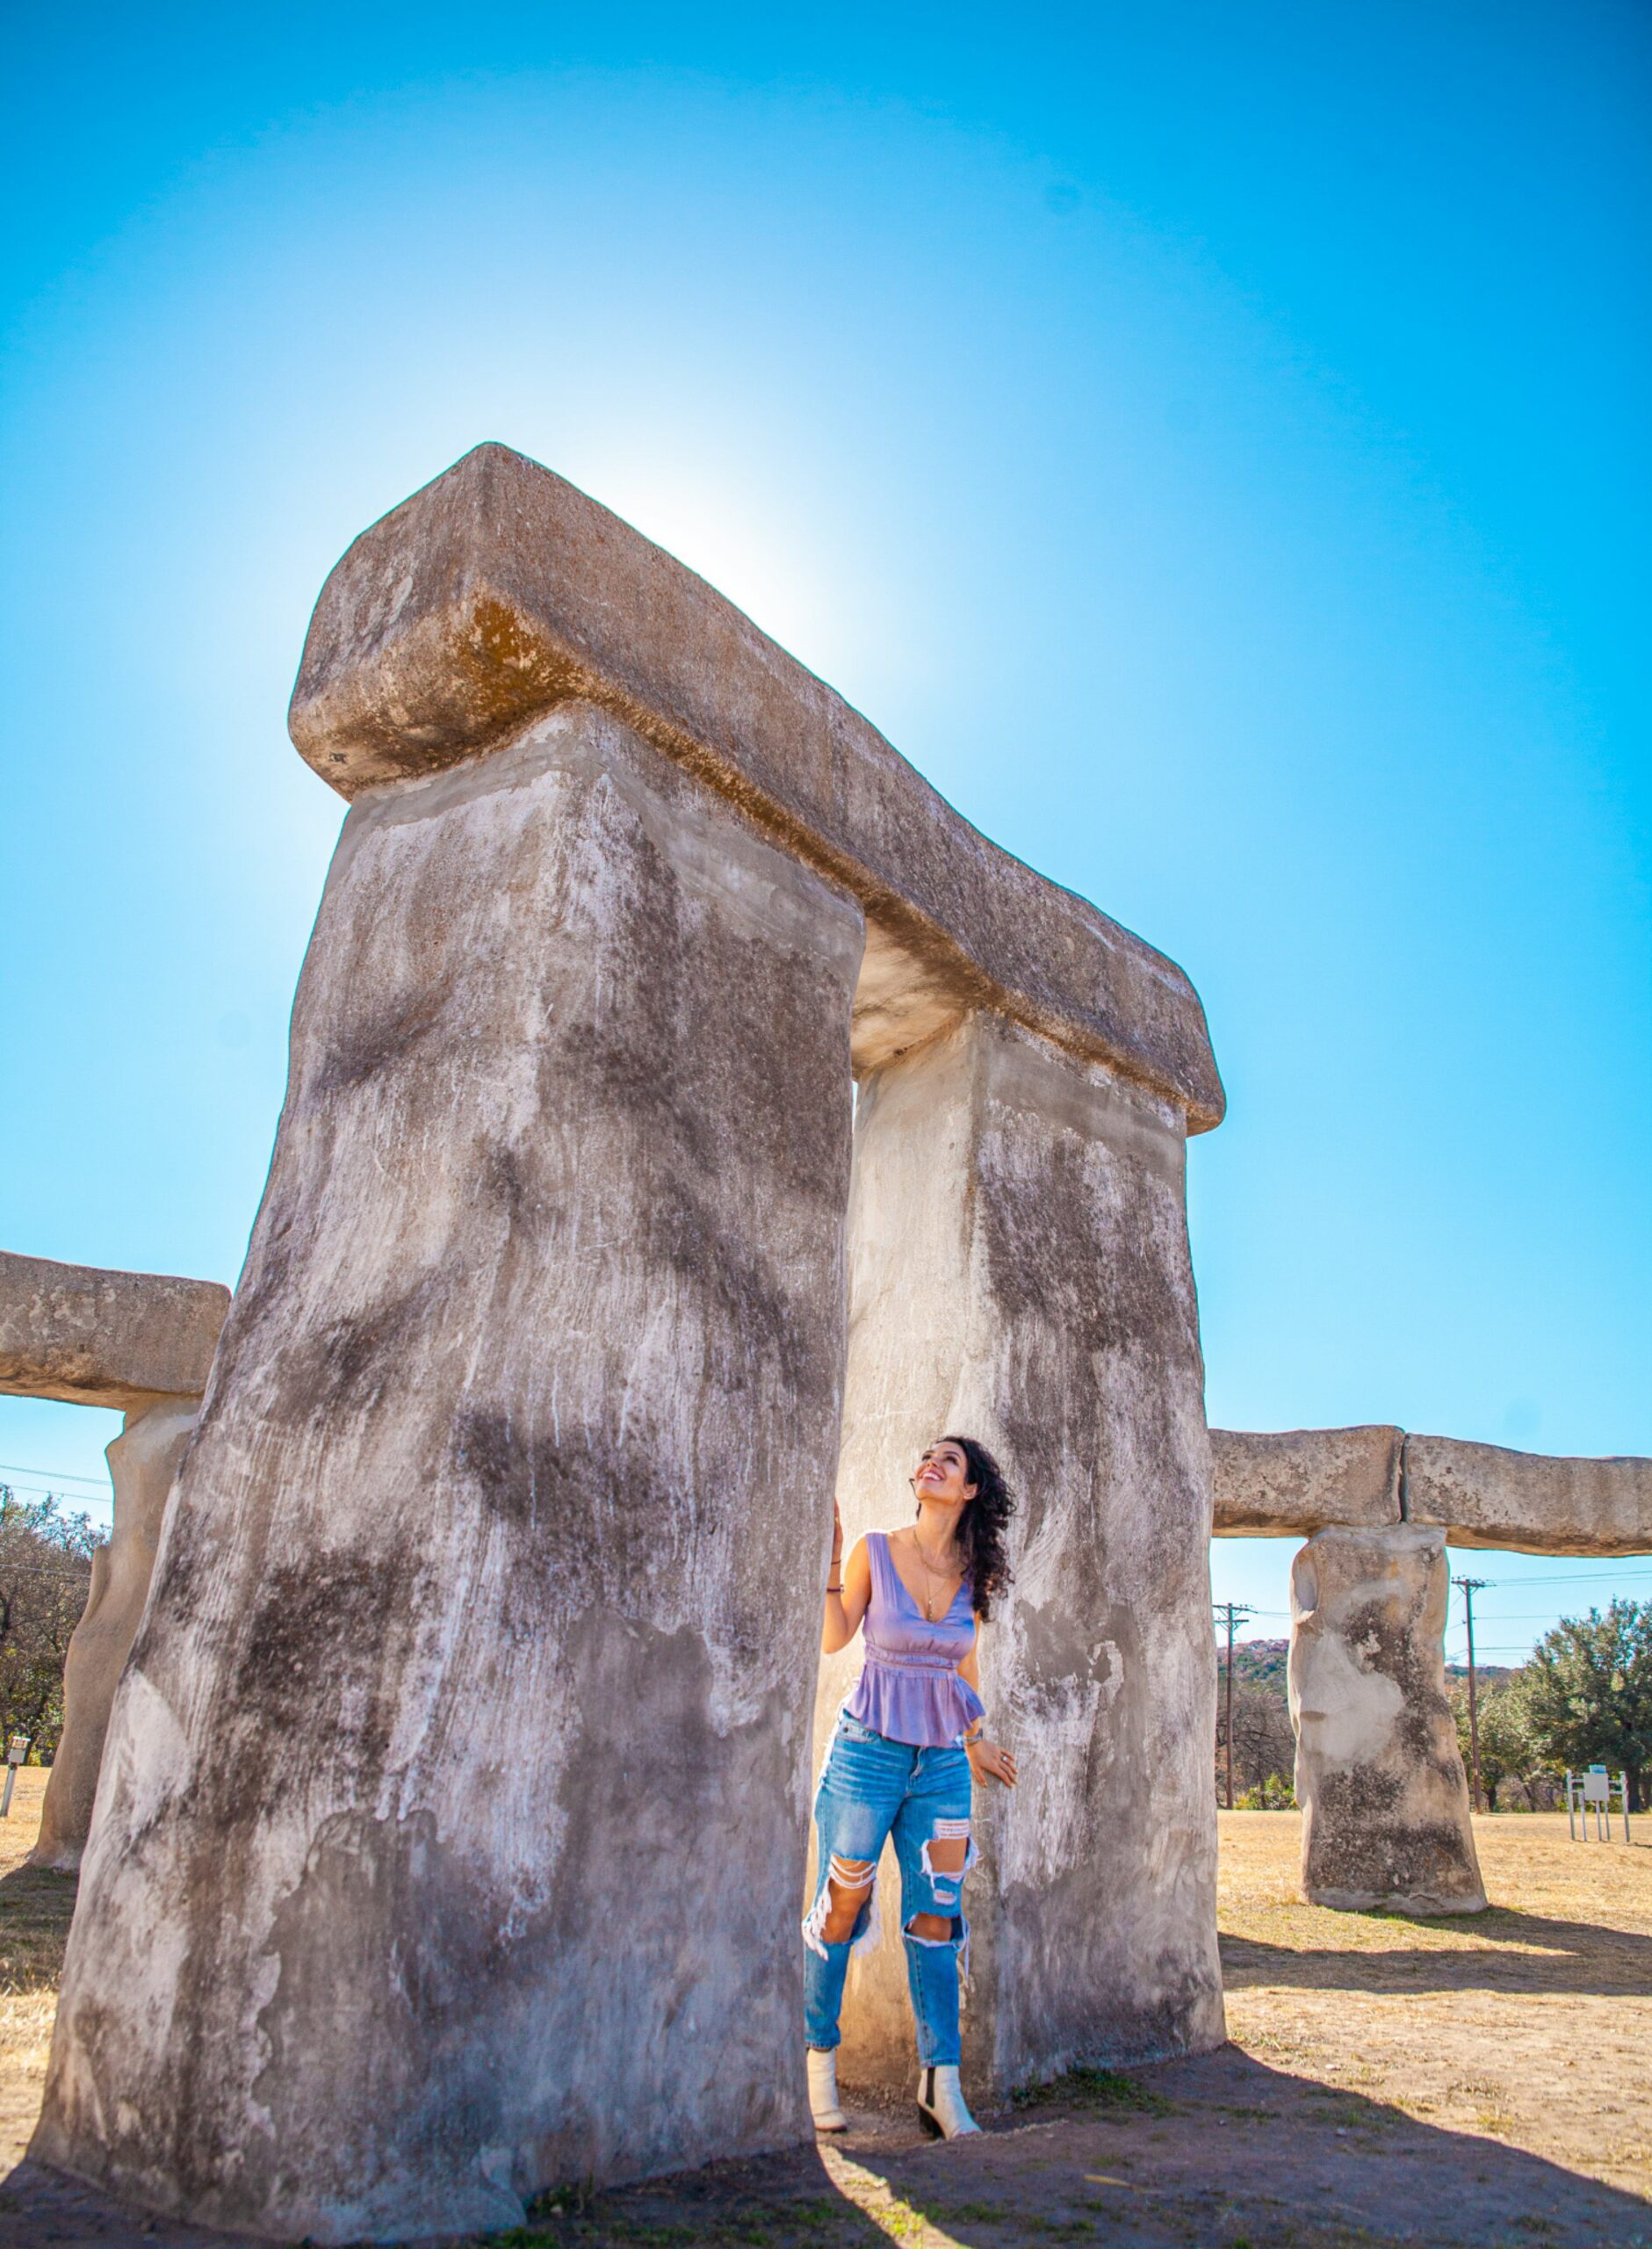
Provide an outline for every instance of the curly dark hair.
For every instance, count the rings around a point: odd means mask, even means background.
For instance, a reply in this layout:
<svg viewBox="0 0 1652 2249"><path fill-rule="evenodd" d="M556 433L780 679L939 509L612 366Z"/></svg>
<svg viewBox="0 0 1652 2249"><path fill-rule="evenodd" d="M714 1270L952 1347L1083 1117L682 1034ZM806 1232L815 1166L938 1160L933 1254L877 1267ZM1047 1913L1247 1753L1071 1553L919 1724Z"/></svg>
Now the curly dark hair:
<svg viewBox="0 0 1652 2249"><path fill-rule="evenodd" d="M963 1508L956 1536L965 1577L971 1588L972 1605L983 1622L991 1619L992 1602L1009 1589L1013 1574L1005 1548L1006 1528L1018 1504L994 1456L978 1440L949 1432L940 1441L958 1445L966 1455L966 1481L977 1486L976 1496Z"/></svg>

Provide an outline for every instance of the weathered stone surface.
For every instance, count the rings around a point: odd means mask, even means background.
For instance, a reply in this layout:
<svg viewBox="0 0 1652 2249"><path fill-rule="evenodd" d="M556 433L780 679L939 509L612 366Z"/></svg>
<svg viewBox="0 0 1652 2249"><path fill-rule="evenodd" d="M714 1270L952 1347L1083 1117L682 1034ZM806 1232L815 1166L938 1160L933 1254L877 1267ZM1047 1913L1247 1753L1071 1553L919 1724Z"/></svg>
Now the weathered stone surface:
<svg viewBox="0 0 1652 2249"><path fill-rule="evenodd" d="M1489 1445L1414 1435L1404 1441L1404 1500L1408 1520L1448 1526L1452 1544L1563 1555L1619 1555L1652 1552L1652 1459L1631 1457L1591 1458L1538 1456Z"/></svg>
<svg viewBox="0 0 1652 2249"><path fill-rule="evenodd" d="M1085 901L1039 877L978 834L861 716L690 571L560 478L501 445L481 445L357 539L328 579L312 622L289 719L294 741L315 770L348 798L377 783L441 770L510 739L529 720L573 696L602 705L739 804L793 851L860 898L870 927L855 1033L856 1067L869 1068L974 1006L989 1005L1145 1084L1179 1108L1195 1132L1219 1122L1224 1103L1199 1000L1179 968Z"/></svg>
<svg viewBox="0 0 1652 2249"><path fill-rule="evenodd" d="M1450 1580L1443 1529L1409 1525L1384 1530L1329 1529L1312 1537L1295 1559L1291 1587L1290 1706L1297 1737L1295 1792L1303 1810L1303 1891L1309 1902L1354 1911L1382 1906L1422 1915L1478 1912L1486 1903L1475 1850L1468 1787L1444 1681L1443 1639Z"/></svg>
<svg viewBox="0 0 1652 2249"><path fill-rule="evenodd" d="M982 1638L988 1730L1017 1754L1021 1785L976 1790L981 1861L964 1892L974 1948L964 2036L966 2082L985 2098L1080 2060L1131 2062L1220 2043L1224 2021L1215 1938L1216 1828L1209 1767L1215 1694L1207 1558L1210 1502L1200 1353L1183 1207L1184 1140L1175 1110L996 1018L983 1016L862 1081L852 1199L850 1341L840 1495L848 1537L911 1519L907 1478L920 1446L944 1430L978 1435L998 1452L1020 1493L1014 1595ZM889 1913L882 1951L861 1964L844 2014L844 2078L906 2087L914 2061L896 1911ZM817 1748L860 1659L859 1643L822 1667Z"/></svg>
<svg viewBox="0 0 1652 2249"><path fill-rule="evenodd" d="M1402 1521L1399 1477L1402 1432L1383 1424L1341 1428L1263 1433L1210 1430L1214 1479L1214 1529L1216 1536L1309 1537L1331 1523L1378 1529Z"/></svg>
<svg viewBox="0 0 1652 2249"><path fill-rule="evenodd" d="M0 1393L42 1397L141 1414L162 1397L202 1393L231 1299L221 1284L83 1267L0 1252Z"/></svg>
<svg viewBox="0 0 1652 2249"><path fill-rule="evenodd" d="M601 709L569 703L488 758L362 798L346 821L295 1004L289 1094L249 1261L163 1537L148 1609L119 1690L68 1959L37 2155L148 2205L289 2240L451 2233L509 2223L545 2181L640 2174L803 2137L800 1942L810 1706L840 1418L850 1118L849 1022L862 923L855 902L756 835L736 811Z"/></svg>
<svg viewBox="0 0 1652 2249"><path fill-rule="evenodd" d="M112 1538L96 1552L87 1606L68 1646L64 1681L65 1719L44 1798L40 1832L29 1863L66 1872L79 1866L90 1830L100 1766L115 1690L146 1602L168 1494L200 1407L198 1397L162 1402L137 1415L128 1414L123 1432L106 1449L114 1493Z"/></svg>
<svg viewBox="0 0 1652 2249"><path fill-rule="evenodd" d="M1211 1430L1215 1491L1214 1529L1217 1536L1309 1536L1333 1524L1376 1529L1405 1520L1444 1527L1454 1545L1559 1554L1610 1556L1652 1551L1652 1460L1635 1457L1581 1458L1540 1456L1375 1426L1273 1433Z"/></svg>

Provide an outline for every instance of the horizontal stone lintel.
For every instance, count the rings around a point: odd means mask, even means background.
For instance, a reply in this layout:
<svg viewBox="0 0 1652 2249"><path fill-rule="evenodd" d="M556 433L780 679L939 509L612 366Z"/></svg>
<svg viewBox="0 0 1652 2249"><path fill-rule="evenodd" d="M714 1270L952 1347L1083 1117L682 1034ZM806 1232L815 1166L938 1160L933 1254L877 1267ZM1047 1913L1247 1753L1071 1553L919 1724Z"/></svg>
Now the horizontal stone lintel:
<svg viewBox="0 0 1652 2249"><path fill-rule="evenodd" d="M1309 1537L1331 1526L1377 1529L1401 1522L1399 1467L1403 1432L1389 1425L1363 1425L1348 1428L1268 1433L1211 1430L1215 1494L1215 1532L1222 1536Z"/></svg>
<svg viewBox="0 0 1652 2249"><path fill-rule="evenodd" d="M1652 1459L1636 1457L1579 1457L1533 1455L1466 1441L1406 1434L1385 1424L1348 1428L1268 1433L1212 1430L1216 1536L1310 1537L1332 1527L1370 1529L1407 1523L1444 1529L1454 1546L1548 1554L1608 1557L1652 1552Z"/></svg>
<svg viewBox="0 0 1652 2249"><path fill-rule="evenodd" d="M1406 1437L1402 1489L1408 1521L1446 1525L1453 1545L1559 1555L1614 1556L1652 1552L1652 1458L1635 1457L1568 1457L1535 1455L1482 1443L1418 1435Z"/></svg>
<svg viewBox="0 0 1652 2249"><path fill-rule="evenodd" d="M558 703L583 698L610 709L860 900L868 920L868 951L855 1003L855 1067L873 1067L975 1007L990 1007L1173 1102L1194 1133L1218 1124L1225 1102L1198 994L1179 966L1078 896L1040 876L977 833L861 715L684 566L559 477L502 445L482 445L357 539L329 576L313 617L288 719L293 742L314 769L347 799L375 786L415 780L498 748Z"/></svg>
<svg viewBox="0 0 1652 2249"><path fill-rule="evenodd" d="M83 1267L0 1252L0 1393L39 1397L137 1413L164 1397L198 1396L204 1392L219 1335L230 1305L230 1291L222 1284L191 1279Z"/></svg>

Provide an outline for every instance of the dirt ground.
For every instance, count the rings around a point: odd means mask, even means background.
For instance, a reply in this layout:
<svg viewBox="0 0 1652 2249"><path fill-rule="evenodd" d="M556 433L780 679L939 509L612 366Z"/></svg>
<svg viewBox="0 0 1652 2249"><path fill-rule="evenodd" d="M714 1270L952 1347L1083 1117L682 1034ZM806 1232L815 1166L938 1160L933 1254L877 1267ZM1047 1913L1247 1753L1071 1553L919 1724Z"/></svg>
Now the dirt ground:
<svg viewBox="0 0 1652 2249"><path fill-rule="evenodd" d="M1083 2074L992 2119L980 2138L941 2147L921 2138L906 2113L855 2109L850 2133L818 2147L588 2199L567 2194L503 2242L506 2249L602 2249L667 2244L725 2249L869 2249L892 2241L920 2249L1011 2249L1011 2245L1090 2241L1130 2249L1353 2249L1354 2244L1652 2245L1652 1816L1639 1823L1633 1847L1569 1844L1564 1818L1482 1818L1475 1829L1493 1911L1472 1919L1433 1922L1315 1910L1295 1897L1299 1822L1294 1814L1223 1815L1221 1925L1231 2043L1218 2053L1129 2074ZM25 1772L0 1840L0 2153L11 2172L0 2189L0 2249L207 2249L230 2237L126 2216L88 2191L19 2160L38 2106L73 1883L20 1869L36 1826L44 1775Z"/></svg>

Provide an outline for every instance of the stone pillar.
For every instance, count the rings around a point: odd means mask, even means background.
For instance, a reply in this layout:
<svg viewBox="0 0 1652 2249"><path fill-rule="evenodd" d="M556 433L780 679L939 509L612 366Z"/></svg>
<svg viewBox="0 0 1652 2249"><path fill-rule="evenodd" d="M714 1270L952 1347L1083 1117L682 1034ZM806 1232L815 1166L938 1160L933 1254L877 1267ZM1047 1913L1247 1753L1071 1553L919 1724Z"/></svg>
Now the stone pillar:
<svg viewBox="0 0 1652 2249"><path fill-rule="evenodd" d="M115 1690L145 1607L168 1494L200 1407L198 1397L161 1401L141 1413L127 1412L121 1434L106 1449L114 1495L112 1537L96 1554L87 1605L69 1642L64 1672L64 1725L45 1794L40 1837L28 1863L64 1872L79 1867L90 1826L98 1776Z"/></svg>
<svg viewBox="0 0 1652 2249"><path fill-rule="evenodd" d="M1304 1544L1293 1564L1289 1696L1297 1742L1295 1790L1303 1811L1302 1889L1309 1902L1347 1910L1388 1909L1422 1915L1479 1912L1487 1906L1473 1838L1467 1781L1445 1689L1443 1641L1450 1582L1444 1529L1408 1524L1388 1529L1326 1529Z"/></svg>
<svg viewBox="0 0 1652 2249"><path fill-rule="evenodd" d="M981 1013L861 1081L852 1194L850 1343L839 1492L847 1538L912 1519L908 1476L923 1443L949 1430L979 1436L999 1455L1019 1496L1014 1594L982 1637L988 1729L1017 1754L1021 1787L976 1791L979 1862L964 1891L974 1956L963 2027L966 2083L985 2101L1078 2062L1134 2063L1219 2044L1225 2030L1216 1940L1216 1819L1210 1772L1215 1689L1207 1558L1212 1500L1195 1301L1185 1231L1183 1120L1173 1106L992 1015ZM843 2076L909 2089L915 2060L895 1910L889 1911L881 1950L858 1964L844 2013ZM860 1643L823 1667L816 1752L860 1659Z"/></svg>
<svg viewBox="0 0 1652 2249"><path fill-rule="evenodd" d="M483 756L363 793L345 822L295 1004L289 1087L265 1196L113 1717L34 2154L151 2207L275 2238L332 2243L500 2227L548 2181L641 2175L804 2137L800 1936L810 1711L840 1420L851 1099L849 1013L863 936L860 908L609 712L568 700Z"/></svg>

